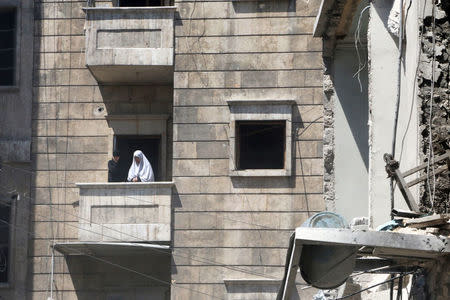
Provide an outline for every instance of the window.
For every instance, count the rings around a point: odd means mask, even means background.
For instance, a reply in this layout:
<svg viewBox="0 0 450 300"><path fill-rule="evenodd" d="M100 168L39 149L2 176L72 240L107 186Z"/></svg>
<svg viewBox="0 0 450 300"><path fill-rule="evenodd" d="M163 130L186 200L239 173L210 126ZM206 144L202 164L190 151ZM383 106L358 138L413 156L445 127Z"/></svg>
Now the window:
<svg viewBox="0 0 450 300"><path fill-rule="evenodd" d="M229 100L228 103L230 110L230 130L229 139L230 147L229 174L232 176L290 176L292 172L292 112L295 101L291 100Z"/></svg>
<svg viewBox="0 0 450 300"><path fill-rule="evenodd" d="M8 283L9 263L9 258L10 228L9 224L10 222L10 218L11 206L8 204L0 204L0 283Z"/></svg>
<svg viewBox="0 0 450 300"><path fill-rule="evenodd" d="M284 169L285 151L285 121L279 121L273 122L269 121L265 122L251 121L238 121L236 124L236 147L237 169L241 170L250 169Z"/></svg>
<svg viewBox="0 0 450 300"><path fill-rule="evenodd" d="M155 6L163 6L164 4L164 0L120 0L119 5L119 6L124 7L136 7Z"/></svg>
<svg viewBox="0 0 450 300"><path fill-rule="evenodd" d="M0 9L0 86L11 86L15 84L15 70L16 32L16 10L13 8L9 8L7 9Z"/></svg>
<svg viewBox="0 0 450 300"><path fill-rule="evenodd" d="M121 181L127 181L128 171L132 163L134 151L138 150L142 151L149 161L152 167L155 177L155 181L161 180L161 176L159 174L159 164L160 148L160 144L161 136L127 136L119 135L115 137L115 149L120 151L120 157L118 167L120 171L120 177L124 179Z"/></svg>

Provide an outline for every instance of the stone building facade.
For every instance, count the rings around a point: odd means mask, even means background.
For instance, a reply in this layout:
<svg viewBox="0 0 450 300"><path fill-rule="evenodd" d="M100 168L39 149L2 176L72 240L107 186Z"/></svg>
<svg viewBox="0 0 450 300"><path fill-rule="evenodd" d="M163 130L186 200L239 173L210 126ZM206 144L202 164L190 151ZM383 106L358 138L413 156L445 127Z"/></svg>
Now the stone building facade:
<svg viewBox="0 0 450 300"><path fill-rule="evenodd" d="M222 299L243 299L247 297L261 299L274 299L282 275L288 238L293 228L302 224L311 213L323 209L322 190L322 139L321 42L311 37L311 33L319 2L301 1L221 1L216 2L182 1L176 3L180 16L175 35L174 114L174 148L173 175L180 206L175 208L173 244L174 248L172 279L180 286L198 290ZM285 160L292 160L291 166L285 166L284 173L257 172L249 173L239 171L237 153L237 124L251 120L267 121L286 120L286 147L291 146L291 153ZM213 299L207 295L202 296L189 289L176 288L171 290L173 299ZM199 257L208 258L210 262L198 261ZM312 290L305 290L302 294L309 294Z"/></svg>
<svg viewBox="0 0 450 300"><path fill-rule="evenodd" d="M33 68L30 191L23 213L30 212L29 245L23 244L22 260L28 259L27 288L28 299L224 299L273 299L280 285L289 234L313 213L324 209L322 193L322 147L323 125L321 40L312 37L313 26L319 7L318 1L298 0L266 1L114 1L34 0L34 46L25 48L33 52ZM121 166L124 175L136 148L143 148L155 169L156 183L107 183L107 163L114 149L121 149ZM302 289L299 282L298 295L312 295L313 289ZM12 299L3 289L0 296Z"/></svg>
<svg viewBox="0 0 450 300"><path fill-rule="evenodd" d="M29 218L31 190L31 150L32 96L32 71L30 67L33 63L33 3L29 1L13 0L0 1L0 162L0 296L4 299L24 299L27 288L26 284L27 276L27 248L29 237Z"/></svg>

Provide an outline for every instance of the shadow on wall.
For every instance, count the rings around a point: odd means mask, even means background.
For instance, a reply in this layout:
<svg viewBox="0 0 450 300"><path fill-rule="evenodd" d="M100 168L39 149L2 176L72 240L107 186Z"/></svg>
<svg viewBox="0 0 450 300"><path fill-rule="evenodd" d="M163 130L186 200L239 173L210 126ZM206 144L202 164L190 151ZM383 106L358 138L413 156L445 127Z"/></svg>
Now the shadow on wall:
<svg viewBox="0 0 450 300"><path fill-rule="evenodd" d="M252 13L259 12L257 13L266 12L296 12L296 0L273 0L269 1L233 1L233 7L236 13Z"/></svg>
<svg viewBox="0 0 450 300"><path fill-rule="evenodd" d="M388 29L388 24L390 12L394 9L393 5L395 4L399 4L395 1L389 0L380 0L382 1L377 1L376 5L372 6L376 9L371 12L375 11L382 22L383 22L384 26L397 46L398 46L398 37L393 34L389 31L386 29ZM409 4L406 0L406 9L408 9Z"/></svg>
<svg viewBox="0 0 450 300"><path fill-rule="evenodd" d="M156 86L140 85L135 85L130 84L126 85L99 85L99 88L102 100L105 107L105 111L103 111L103 115L128 114L169 114L171 111L173 87L169 85Z"/></svg>
<svg viewBox="0 0 450 300"><path fill-rule="evenodd" d="M226 290L228 294L233 295L233 296L229 298L236 299L242 299L238 296L244 296L245 294L246 299L275 299L279 289L279 284L275 284L273 285L265 283L263 284L255 284L250 282L245 284L226 284ZM290 300L300 300L299 293L297 287L294 287L291 295Z"/></svg>
<svg viewBox="0 0 450 300"><path fill-rule="evenodd" d="M111 263L102 262L86 256L67 256L67 264L78 300L106 299L117 300L156 299L162 299L166 300L170 299L170 276L171 256L166 254L153 252L152 254L143 255L104 257L99 258ZM140 274L123 269L126 268L139 272ZM157 280L150 279L155 277ZM164 285L162 282L168 282Z"/></svg>

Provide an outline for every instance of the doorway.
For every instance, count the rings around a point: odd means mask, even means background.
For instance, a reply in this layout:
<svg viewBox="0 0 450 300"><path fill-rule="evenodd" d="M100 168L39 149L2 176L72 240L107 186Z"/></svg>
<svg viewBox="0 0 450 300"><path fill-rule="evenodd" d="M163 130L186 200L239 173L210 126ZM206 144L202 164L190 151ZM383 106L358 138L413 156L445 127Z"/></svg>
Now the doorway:
<svg viewBox="0 0 450 300"><path fill-rule="evenodd" d="M161 136L142 136L132 135L134 136L126 135L116 135L114 138L114 149L120 151L120 158L118 166L120 171L120 176L125 182L127 179L128 171L132 163L134 151L138 150L142 151L149 161L152 167L155 177L155 181L161 181L160 166L160 158Z"/></svg>

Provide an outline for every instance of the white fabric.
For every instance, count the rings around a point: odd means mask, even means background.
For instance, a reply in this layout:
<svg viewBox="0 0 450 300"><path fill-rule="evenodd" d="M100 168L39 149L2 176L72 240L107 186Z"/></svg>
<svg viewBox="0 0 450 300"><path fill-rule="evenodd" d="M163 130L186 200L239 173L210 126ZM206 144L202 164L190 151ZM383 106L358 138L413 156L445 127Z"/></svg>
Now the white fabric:
<svg viewBox="0 0 450 300"><path fill-rule="evenodd" d="M140 150L134 151L132 164L129 170L127 180L131 182L133 178L138 177L139 177L142 182L153 182L154 180L154 174L150 163L147 159L145 155ZM138 164L136 163L135 158L136 157L140 158L140 163Z"/></svg>

